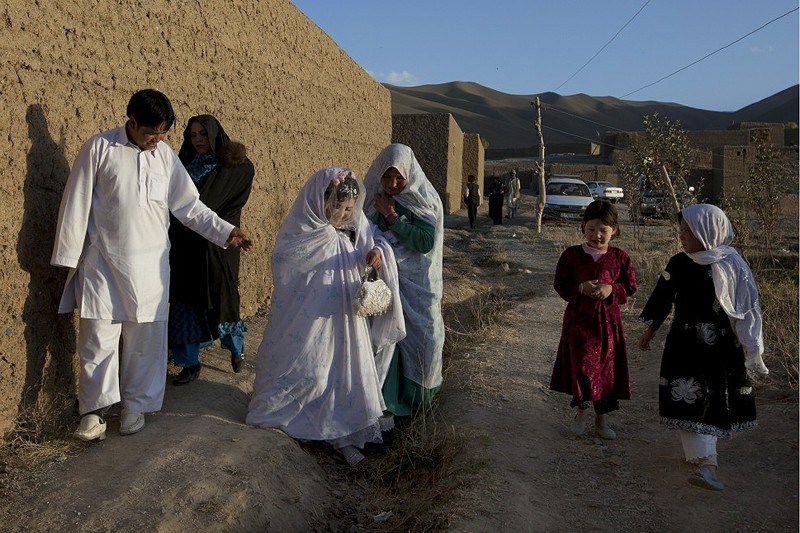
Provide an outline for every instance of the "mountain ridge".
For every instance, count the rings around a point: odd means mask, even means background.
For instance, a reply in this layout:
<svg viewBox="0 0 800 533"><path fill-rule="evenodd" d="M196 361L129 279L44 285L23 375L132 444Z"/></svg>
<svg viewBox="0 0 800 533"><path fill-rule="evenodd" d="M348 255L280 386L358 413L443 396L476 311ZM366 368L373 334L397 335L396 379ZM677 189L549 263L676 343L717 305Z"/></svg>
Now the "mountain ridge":
<svg viewBox="0 0 800 533"><path fill-rule="evenodd" d="M535 111L531 104L538 96L543 105L543 124L545 128L545 142L551 144L579 144L599 139L603 132L613 130L642 131L642 116L656 114L680 123L686 130L721 130L736 122L799 122L798 103L798 84L733 112L710 111L691 107L672 102L622 100L611 96L592 96L582 93L567 96L552 92L526 95L508 94L473 82L456 81L445 83L405 87L383 84L392 94L392 114L451 113L464 132L478 133L489 142L490 148L526 148L538 143L533 126Z"/></svg>

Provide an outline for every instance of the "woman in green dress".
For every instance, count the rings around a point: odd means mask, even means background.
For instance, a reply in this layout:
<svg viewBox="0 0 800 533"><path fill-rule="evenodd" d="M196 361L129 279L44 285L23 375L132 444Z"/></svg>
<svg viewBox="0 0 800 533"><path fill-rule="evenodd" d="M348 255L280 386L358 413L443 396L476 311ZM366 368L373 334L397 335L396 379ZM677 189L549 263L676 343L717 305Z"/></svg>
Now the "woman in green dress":
<svg viewBox="0 0 800 533"><path fill-rule="evenodd" d="M367 191L364 209L367 217L377 225L379 231L392 246L396 259L399 278L400 293L407 336L398 343L378 353L376 359L379 375L383 380L382 389L387 410L398 416L410 415L420 408L429 406L434 394L440 390L442 383L442 351L444 340L444 326L441 310L442 284L443 207L438 193L425 175L410 148L401 144L391 144L381 151L366 174L365 185Z"/></svg>

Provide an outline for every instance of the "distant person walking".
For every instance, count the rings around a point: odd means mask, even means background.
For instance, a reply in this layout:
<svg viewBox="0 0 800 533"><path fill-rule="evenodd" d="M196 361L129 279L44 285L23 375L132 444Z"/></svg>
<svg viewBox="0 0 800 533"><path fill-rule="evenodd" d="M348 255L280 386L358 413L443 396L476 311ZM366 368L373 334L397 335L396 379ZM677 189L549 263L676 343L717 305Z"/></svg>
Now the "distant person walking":
<svg viewBox="0 0 800 533"><path fill-rule="evenodd" d="M494 225L502 225L502 216L503 203L506 189L499 177L493 175L489 191L489 215L492 220Z"/></svg>
<svg viewBox="0 0 800 533"><path fill-rule="evenodd" d="M571 432L582 436L587 430L590 404L595 409L595 431L602 439L613 440L617 435L608 425L607 414L619 409L619 400L631 397L626 345L620 308L637 290L636 278L630 258L622 249L610 246L610 241L619 234L618 215L616 208L609 202L599 200L591 203L586 209L581 226L585 239L583 244L566 248L558 261L554 283L555 290L568 304L564 313L562 332L549 389L572 395L571 407L577 407L578 411L571 425Z"/></svg>
<svg viewBox="0 0 800 533"><path fill-rule="evenodd" d="M520 195L521 184L516 171L512 169L505 183L506 190L504 194L506 211L506 218L510 219L515 216L518 206Z"/></svg>
<svg viewBox="0 0 800 533"><path fill-rule="evenodd" d="M83 145L72 168L62 197L51 264L70 268L59 308L59 313L69 313L77 307L80 316L78 347L81 368L78 395L81 420L74 437L87 441L104 439L107 430L102 410L115 403L122 402L120 433L125 436L140 431L145 425L144 413L161 410L166 382L168 297L170 276L168 256L169 244L168 232L170 212L185 225L221 247L230 245L247 249L253 244L245 232L222 219L200 201L198 191L175 152L162 140L176 119L171 104L165 95L153 89L146 89L133 94L127 106L128 120L124 126L95 135Z"/></svg>
<svg viewBox="0 0 800 533"><path fill-rule="evenodd" d="M731 245L734 236L732 224L722 210L713 205L697 204L683 209L679 215L681 245L684 250L669 260L640 316L647 327L639 342L642 350L649 350L652 339L674 307L672 324L666 338L661 364L659 386L659 410L662 426L679 431L686 461L698 467L688 477L688 483L711 490L723 490L725 485L717 480L717 438L729 439L735 431L755 428L757 424L753 381L769 373L762 359L764 349L761 312L758 302L758 292L750 267Z"/></svg>
<svg viewBox="0 0 800 533"><path fill-rule="evenodd" d="M471 229L475 229L476 225L477 213L478 208L482 203L482 197L480 192L480 188L474 175L469 175L467 178L467 182L464 193L464 201L467 208L469 221Z"/></svg>

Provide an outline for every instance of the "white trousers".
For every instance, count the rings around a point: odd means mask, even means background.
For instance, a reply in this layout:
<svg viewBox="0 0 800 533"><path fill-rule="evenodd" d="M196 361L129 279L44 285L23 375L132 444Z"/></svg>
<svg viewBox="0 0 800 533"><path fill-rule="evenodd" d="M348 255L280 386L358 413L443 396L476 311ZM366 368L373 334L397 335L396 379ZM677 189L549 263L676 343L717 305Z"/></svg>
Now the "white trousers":
<svg viewBox="0 0 800 533"><path fill-rule="evenodd" d="M124 408L139 412L152 412L161 410L165 390L167 367L167 321L143 323L88 319L81 318L78 339L78 352L81 362L81 371L79 379L79 410L81 415L106 407L121 401Z"/></svg>
<svg viewBox="0 0 800 533"><path fill-rule="evenodd" d="M710 435L693 433L688 431L680 430L681 440L685 456L687 462L703 465L710 465L717 466L717 437Z"/></svg>
<svg viewBox="0 0 800 533"><path fill-rule="evenodd" d="M514 215L518 204L518 199L514 199L509 194L505 199L506 215L510 217Z"/></svg>

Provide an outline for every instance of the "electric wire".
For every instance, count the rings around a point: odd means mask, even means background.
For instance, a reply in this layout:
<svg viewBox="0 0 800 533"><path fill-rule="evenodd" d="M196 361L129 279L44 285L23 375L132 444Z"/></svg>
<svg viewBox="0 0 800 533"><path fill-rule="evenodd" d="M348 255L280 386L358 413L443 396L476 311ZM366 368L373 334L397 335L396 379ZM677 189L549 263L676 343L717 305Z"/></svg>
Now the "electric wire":
<svg viewBox="0 0 800 533"><path fill-rule="evenodd" d="M621 99L625 98L640 91L659 83L677 74L682 71L687 69L729 47L737 43L775 22L795 12L800 8L795 8L775 18L726 45L721 47L716 50L669 74L657 80L619 97Z"/></svg>
<svg viewBox="0 0 800 533"><path fill-rule="evenodd" d="M543 124L543 128L569 136L588 141L595 144L615 149L623 150L624 149L616 145L583 136ZM747 174L743 171L731 169L727 169L711 166L705 166L697 168L700 170L705 170L730 172L745 175ZM722 155L723 159L733 159L737 161L740 159ZM622 129L618 131L624 132Z"/></svg>
<svg viewBox="0 0 800 533"><path fill-rule="evenodd" d="M611 39L607 42L587 61L566 80L553 90L553 92L557 92L558 90L572 79L596 58L606 47L610 45L625 28L633 21L650 2L652 0L647 0L635 14L617 31Z"/></svg>
<svg viewBox="0 0 800 533"><path fill-rule="evenodd" d="M606 128L607 130L622 133L635 133L628 130L617 128L613 126L592 120L558 108L549 104L542 103L546 108L583 121ZM592 142L596 144L600 144L615 149L623 149L617 146L602 142L596 139L592 139L568 132L563 130L559 130L543 124L543 127L548 128L561 133ZM723 159L731 159L731 156L726 156L722 154ZM710 167L702 167L705 168L710 168L713 170L724 170ZM733 159L738 160L735 156Z"/></svg>

